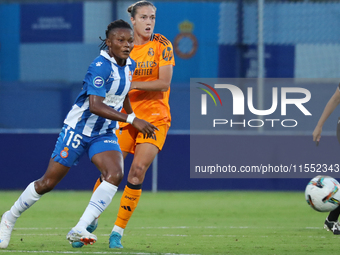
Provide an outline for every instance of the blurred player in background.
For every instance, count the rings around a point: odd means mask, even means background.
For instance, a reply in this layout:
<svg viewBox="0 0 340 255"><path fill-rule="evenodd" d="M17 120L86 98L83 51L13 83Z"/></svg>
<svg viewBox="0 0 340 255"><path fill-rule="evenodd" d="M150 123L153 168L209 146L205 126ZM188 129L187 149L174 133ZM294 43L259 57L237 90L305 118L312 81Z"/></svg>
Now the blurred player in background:
<svg viewBox="0 0 340 255"><path fill-rule="evenodd" d="M158 153L163 147L171 121L169 102L170 87L173 71L173 67L175 64L172 45L170 41L161 34L154 34L153 31L155 26L156 8L153 4L147 1L139 1L129 7L127 11L130 13L134 31L134 48L131 53L131 58L136 61L137 65L134 74L129 95L133 111L138 117L146 120L155 125L158 129L153 137L147 137L131 125L121 123L120 128L116 133L124 158L130 153L135 155L134 156L120 204L118 215L116 221L109 239L109 248L123 248L121 241L125 228L137 205L142 192L142 185L147 170ZM100 179L98 179L94 189L106 178L102 175ZM72 244L73 247L78 248L84 245L80 242ZM93 222L88 229L95 229L98 222Z"/></svg>
<svg viewBox="0 0 340 255"><path fill-rule="evenodd" d="M339 84L335 92L326 105L322 114L313 132L313 141L318 145L320 140L323 126L326 121L331 114L339 104L340 102L340 84ZM324 228L328 230L333 232L333 234L338 235L340 234L340 225L338 221L338 220L340 213L340 206L335 209L335 210L331 211L326 219L324 224ZM340 136L339 129L340 125L338 121L337 136L340 143Z"/></svg>
<svg viewBox="0 0 340 255"><path fill-rule="evenodd" d="M92 195L91 199L85 211L77 225L67 234L67 238L70 242L81 241L86 244L95 242L98 238L86 230L87 226L107 208L116 192L123 177L123 157L114 131L118 126L118 121L129 123L146 137L153 137L156 126L128 114L120 112L123 106L129 114L133 112L127 94L130 88L132 76L136 66L135 62L128 57L133 46L133 32L130 24L122 20L118 20L109 24L105 41L109 51L102 51L89 67L84 80L82 90L78 96L75 103L64 121L64 125L57 141L45 174L39 179L29 184L10 210L3 214L0 225L0 248L7 248L15 223L19 216L36 202L44 194L52 190L63 178L68 172L71 166L77 164L82 155L87 152L90 159L101 172L104 180Z"/></svg>

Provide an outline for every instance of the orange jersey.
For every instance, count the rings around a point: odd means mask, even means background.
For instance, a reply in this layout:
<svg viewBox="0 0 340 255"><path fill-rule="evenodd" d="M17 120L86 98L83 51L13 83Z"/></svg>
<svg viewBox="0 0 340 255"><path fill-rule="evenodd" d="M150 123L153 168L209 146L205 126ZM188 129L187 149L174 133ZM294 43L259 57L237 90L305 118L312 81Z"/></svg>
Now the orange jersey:
<svg viewBox="0 0 340 255"><path fill-rule="evenodd" d="M133 77L132 82L137 81L148 81L157 80L159 76L159 67L169 65L175 65L173 50L173 47L170 41L160 34L153 34L153 35L149 42L143 45L135 45L130 55L130 56L136 63L136 68ZM133 90L129 92L129 96L132 108L137 117L145 120L151 123L158 124L167 124L170 126L171 119L169 103L170 87L169 90L165 92L159 91L151 91ZM124 127L127 123L121 123Z"/></svg>

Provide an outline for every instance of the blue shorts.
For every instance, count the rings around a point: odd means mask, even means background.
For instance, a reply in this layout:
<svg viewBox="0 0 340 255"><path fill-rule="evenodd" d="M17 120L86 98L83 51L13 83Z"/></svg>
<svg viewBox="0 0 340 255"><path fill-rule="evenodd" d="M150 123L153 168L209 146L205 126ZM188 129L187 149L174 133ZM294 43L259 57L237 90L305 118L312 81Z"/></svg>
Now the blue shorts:
<svg viewBox="0 0 340 255"><path fill-rule="evenodd" d="M121 152L120 146L119 146L116 135L114 133L110 134L99 135L94 137L89 137L78 133L68 125L64 125L60 133L53 152L51 156L55 161L65 166L70 167L73 165L77 165L81 156L82 156L86 151L91 161L94 155L106 151L110 151L112 150Z"/></svg>

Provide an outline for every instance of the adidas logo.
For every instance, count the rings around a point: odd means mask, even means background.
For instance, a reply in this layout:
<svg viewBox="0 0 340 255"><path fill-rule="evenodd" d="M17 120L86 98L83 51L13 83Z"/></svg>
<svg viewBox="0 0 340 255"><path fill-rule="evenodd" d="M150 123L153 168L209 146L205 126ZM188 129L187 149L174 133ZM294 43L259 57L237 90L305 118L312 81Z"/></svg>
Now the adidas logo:
<svg viewBox="0 0 340 255"><path fill-rule="evenodd" d="M126 210L131 211L132 211L130 207L131 206L122 206L120 207Z"/></svg>
<svg viewBox="0 0 340 255"><path fill-rule="evenodd" d="M151 135L153 136L147 138L145 134L144 137L144 139L149 139L150 138L156 141L157 141L157 139L156 134Z"/></svg>

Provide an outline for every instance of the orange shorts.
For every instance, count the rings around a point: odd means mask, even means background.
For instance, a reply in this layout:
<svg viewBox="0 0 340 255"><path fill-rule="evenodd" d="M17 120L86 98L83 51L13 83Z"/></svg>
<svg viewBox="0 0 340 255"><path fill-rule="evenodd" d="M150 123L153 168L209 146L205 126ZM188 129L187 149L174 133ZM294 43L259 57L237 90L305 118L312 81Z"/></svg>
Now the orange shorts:
<svg viewBox="0 0 340 255"><path fill-rule="evenodd" d="M116 130L116 134L118 138L118 142L122 151L128 152L132 154L134 154L136 145L139 144L143 143L147 143L154 144L161 151L165 142L167 133L169 128L169 124L162 124L160 125L154 125L160 130L155 130L155 135L152 137L148 138L144 138L144 135L131 125L128 125Z"/></svg>

